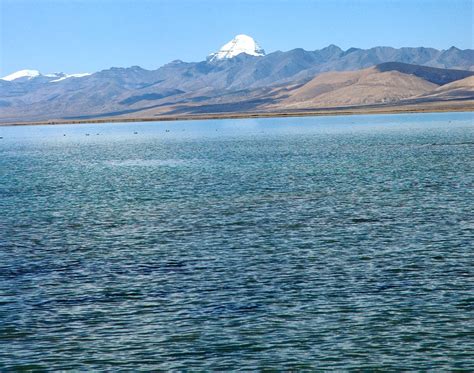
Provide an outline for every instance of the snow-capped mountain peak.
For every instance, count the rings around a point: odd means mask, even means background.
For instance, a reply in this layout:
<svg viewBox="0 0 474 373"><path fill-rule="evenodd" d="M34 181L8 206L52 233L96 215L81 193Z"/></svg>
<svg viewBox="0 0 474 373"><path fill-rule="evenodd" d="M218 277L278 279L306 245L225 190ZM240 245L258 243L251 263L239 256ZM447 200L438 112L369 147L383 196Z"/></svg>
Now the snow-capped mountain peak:
<svg viewBox="0 0 474 373"><path fill-rule="evenodd" d="M79 73L69 74L62 73L41 74L38 70L34 70L24 69L26 70L21 70L8 75L0 79L7 81L17 81L17 80L21 82L30 80L36 78L41 78L45 79L50 82L59 82L71 78L79 78L91 75L90 73Z"/></svg>
<svg viewBox="0 0 474 373"><path fill-rule="evenodd" d="M219 51L213 53L208 56L208 60L211 61L226 59L232 58L242 53L245 53L252 56L264 56L265 52L252 37L247 35L241 34L236 36L230 41L221 47Z"/></svg>
<svg viewBox="0 0 474 373"><path fill-rule="evenodd" d="M41 73L37 70L24 69L13 73L1 78L2 80L11 81L19 79L29 80L36 77L41 76Z"/></svg>

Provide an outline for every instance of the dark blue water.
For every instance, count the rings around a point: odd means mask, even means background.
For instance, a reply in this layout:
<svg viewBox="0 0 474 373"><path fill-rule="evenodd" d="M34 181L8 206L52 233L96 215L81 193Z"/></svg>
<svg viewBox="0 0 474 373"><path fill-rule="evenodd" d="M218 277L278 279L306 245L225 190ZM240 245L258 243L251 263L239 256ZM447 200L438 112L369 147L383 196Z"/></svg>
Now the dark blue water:
<svg viewBox="0 0 474 373"><path fill-rule="evenodd" d="M333 117L85 125L0 127L0 370L191 370L195 371L355 369L366 370L474 370L474 125L472 113Z"/></svg>

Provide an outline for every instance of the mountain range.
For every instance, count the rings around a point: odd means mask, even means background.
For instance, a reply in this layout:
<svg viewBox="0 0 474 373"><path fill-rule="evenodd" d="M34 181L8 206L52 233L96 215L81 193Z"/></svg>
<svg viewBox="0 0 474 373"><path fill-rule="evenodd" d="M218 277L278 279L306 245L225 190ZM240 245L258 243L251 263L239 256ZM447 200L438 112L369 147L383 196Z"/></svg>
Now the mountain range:
<svg viewBox="0 0 474 373"><path fill-rule="evenodd" d="M389 105L415 105L439 103L468 106L474 102L474 49L462 50L454 47L444 50L429 48L404 48L376 47L368 49L351 48L345 51L333 44L320 50L308 51L298 48L286 52L278 51L267 54L250 36L238 35L219 50L209 55L206 60L198 62L173 61L155 70L147 70L137 66L126 68L112 68L94 73L66 74L61 73L43 74L35 70L22 70L0 79L0 122L56 121L133 118L154 119L195 115L246 113L274 113L362 107L383 107Z"/></svg>

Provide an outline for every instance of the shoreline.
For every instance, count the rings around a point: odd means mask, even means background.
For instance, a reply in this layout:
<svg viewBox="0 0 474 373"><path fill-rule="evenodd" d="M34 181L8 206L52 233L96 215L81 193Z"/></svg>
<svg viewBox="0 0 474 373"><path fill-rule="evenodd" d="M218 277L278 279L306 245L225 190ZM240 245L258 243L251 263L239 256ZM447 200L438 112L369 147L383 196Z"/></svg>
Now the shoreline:
<svg viewBox="0 0 474 373"><path fill-rule="evenodd" d="M148 122L163 122L193 120L243 119L262 118L292 118L318 116L337 116L360 115L395 114L432 113L455 112L474 112L474 102L469 105L450 106L432 105L434 107L417 105L408 105L384 107L362 107L302 110L273 112L260 112L226 113L192 114L185 115L171 116L162 115L153 117L111 117L91 119L61 119L36 121L14 122L8 122L0 123L0 127L13 126L58 125L70 124L119 123Z"/></svg>

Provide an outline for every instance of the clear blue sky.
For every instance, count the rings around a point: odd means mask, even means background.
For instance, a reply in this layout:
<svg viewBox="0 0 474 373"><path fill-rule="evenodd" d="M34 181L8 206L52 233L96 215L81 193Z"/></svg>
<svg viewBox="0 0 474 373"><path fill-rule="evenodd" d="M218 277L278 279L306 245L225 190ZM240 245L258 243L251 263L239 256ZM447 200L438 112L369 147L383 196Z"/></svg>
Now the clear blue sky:
<svg viewBox="0 0 474 373"><path fill-rule="evenodd" d="M137 65L150 69L154 69L172 60L197 61L204 60L207 54L214 51L237 34L244 33L253 36L266 51L287 50L299 47L309 50L319 49L333 43L344 49L351 47L367 48L380 45L399 47L404 46L422 46L446 49L454 45L462 49L473 48L473 0L176 0L0 0L1 12L0 76L25 68L38 69L44 73L60 71L67 72L93 72L113 66L125 67Z"/></svg>

